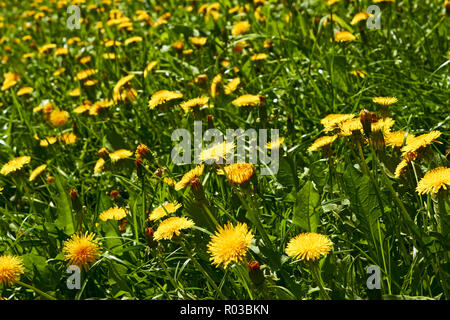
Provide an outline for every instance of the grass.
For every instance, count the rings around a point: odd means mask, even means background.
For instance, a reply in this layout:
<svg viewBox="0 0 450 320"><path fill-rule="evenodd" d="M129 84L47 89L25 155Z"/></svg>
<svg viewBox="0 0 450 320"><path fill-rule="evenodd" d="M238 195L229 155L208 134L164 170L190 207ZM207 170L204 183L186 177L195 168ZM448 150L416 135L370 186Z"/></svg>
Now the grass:
<svg viewBox="0 0 450 320"><path fill-rule="evenodd" d="M15 172L0 176L0 255L10 254L22 257L25 268L19 282L9 285L0 282L0 296L10 299L194 299L450 299L449 212L448 191L421 195L416 192L417 182L433 168L448 167L449 87L449 22L443 1L401 1L381 4L381 29L368 30L365 23L349 24L356 12L365 12L371 1L340 1L331 6L322 1L266 1L258 9L265 22L254 15L257 6L251 1L221 1L218 20L197 11L207 1L78 1L83 19L79 30L66 27L68 1L35 2L3 1L0 6L0 74L18 73L18 83L0 93L0 166L19 156L31 156L31 162ZM193 133L195 120L203 122L203 131L212 126L225 133L225 129L277 129L285 139L280 151L280 167L274 175L259 175L259 165L249 182L235 185L215 171L220 165L205 165L200 192L188 187L178 191L162 180L169 177L177 181L195 165L175 166L170 156L175 143L171 139L172 132L181 127ZM391 131L402 130L417 135L437 130L443 134L435 142L420 150L418 157L398 179L393 174L402 157L399 148L377 145L373 135L340 136L327 151L306 151L317 138L326 135L320 120L332 113L358 114L366 108L381 118L380 107L371 100L379 96L396 97L399 101L388 108L395 122ZM244 259L225 268L212 265L206 248L216 228L220 224L246 222L255 236ZM79 230L94 232L101 241L101 256L83 272L80 291L67 288L67 266L62 249L66 240ZM161 220L151 223L145 215L164 203L177 201L183 206L170 216L186 216L196 223L173 240L149 241L147 228L157 229ZM325 257L312 264L287 257L284 249L291 238L303 232L315 232L328 236L334 247ZM136 89L136 98L117 101L90 114L73 112L78 105L113 98L113 88L123 76L135 75L125 87ZM104 170L94 174L99 149L131 151L133 155L114 163L107 156ZM211 80L221 72L224 84L238 76L241 82L236 91L227 96L220 87L217 97L211 97ZM150 109L147 104L153 94L162 89L181 92L184 98ZM48 111L33 109L49 103L71 115L61 127L51 124ZM184 113L179 102L201 96L210 96L209 107ZM127 207L126 221L100 220L98 215L112 206ZM231 101L244 94L262 95L265 101L261 106L235 107ZM381 290L368 290L366 269L371 265L380 266ZM42 147L39 142L71 132L79 138L73 144L58 142ZM139 144L145 144L151 151L137 171L134 152ZM97 69L92 87L76 77L78 71ZM344 30L354 34L357 40L344 43L333 42L334 33ZM245 20L252 25L243 35L230 35L234 23ZM257 281L258 272L249 272L248 262L257 260L265 277ZM128 17L132 30L114 20L115 9ZM47 169L33 181L28 181L31 170L44 163ZM206 45L197 48L189 41L191 36L207 36ZM179 40L193 53L184 54L172 45ZM267 53L265 61L251 61L253 53ZM144 78L144 70L152 60L158 63ZM137 35L143 41L125 45L125 40ZM35 88L31 94L17 95L22 87ZM40 54L38 50L48 43L57 45ZM113 60L104 59L103 53L114 53L119 57ZM121 46L107 46L107 40L121 41ZM67 47L68 54L55 55L57 49ZM240 51L235 48L244 40L248 45ZM81 94L72 96L68 93L79 87ZM364 69L365 77L350 74ZM53 74L58 68L66 68L60 75ZM121 197L109 196L116 189ZM234 12L230 8L247 5Z"/></svg>

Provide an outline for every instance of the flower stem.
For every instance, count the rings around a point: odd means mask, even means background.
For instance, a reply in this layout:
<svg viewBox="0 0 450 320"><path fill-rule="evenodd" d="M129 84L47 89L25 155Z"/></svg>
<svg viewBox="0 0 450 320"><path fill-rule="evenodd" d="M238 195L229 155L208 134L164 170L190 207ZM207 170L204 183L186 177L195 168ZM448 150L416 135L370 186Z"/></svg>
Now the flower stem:
<svg viewBox="0 0 450 320"><path fill-rule="evenodd" d="M223 300L228 300L228 299L222 292L218 287L217 285L208 273L201 265L198 261L191 253L186 247L183 241L182 240L178 242L182 248L188 256L196 266L203 274L214 289L220 296Z"/></svg>
<svg viewBox="0 0 450 320"><path fill-rule="evenodd" d="M15 282L22 286L30 289L49 300L57 300L56 298L38 289L31 285L25 283L19 280Z"/></svg>
<svg viewBox="0 0 450 320"><path fill-rule="evenodd" d="M331 299L326 291L324 287L324 285L319 268L318 262L312 262L308 265L310 266L310 270L315 281L318 284L320 292L320 296L322 300L331 300Z"/></svg>

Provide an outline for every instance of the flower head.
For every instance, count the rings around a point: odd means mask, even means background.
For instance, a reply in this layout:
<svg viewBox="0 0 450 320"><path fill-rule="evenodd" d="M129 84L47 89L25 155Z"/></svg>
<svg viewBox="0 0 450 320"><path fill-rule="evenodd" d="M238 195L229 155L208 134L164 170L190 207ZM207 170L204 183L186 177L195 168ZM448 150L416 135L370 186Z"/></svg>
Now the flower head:
<svg viewBox="0 0 450 320"><path fill-rule="evenodd" d="M332 135L334 136L324 136L317 139L314 142L307 150L311 152L312 151L316 151L324 147L329 145L334 142L337 138L338 136L336 135Z"/></svg>
<svg viewBox="0 0 450 320"><path fill-rule="evenodd" d="M149 108L152 109L159 105L164 104L172 100L179 99L183 97L183 93L175 92L167 90L161 90L153 94L149 102Z"/></svg>
<svg viewBox="0 0 450 320"><path fill-rule="evenodd" d="M87 268L88 264L96 262L100 255L100 244L94 233L87 232L84 234L74 234L70 239L65 242L63 250L64 256L64 260L68 260L69 264L78 265L76 266Z"/></svg>
<svg viewBox="0 0 450 320"><path fill-rule="evenodd" d="M330 114L325 117L325 118L321 119L321 123L324 127L324 131L327 132L333 131L334 129L338 128L340 123L354 118L356 116L353 114Z"/></svg>
<svg viewBox="0 0 450 320"><path fill-rule="evenodd" d="M185 174L180 181L175 184L175 190L178 191L184 188L188 185L189 185L191 180L195 178L199 178L202 174L204 169L204 165L203 164L196 167Z"/></svg>
<svg viewBox="0 0 450 320"><path fill-rule="evenodd" d="M398 100L396 97L375 97L371 100L376 103L382 106L389 106L399 101Z"/></svg>
<svg viewBox="0 0 450 320"><path fill-rule="evenodd" d="M245 106L251 106L260 105L261 101L261 96L258 95L246 94L239 97L232 101L233 105L240 107Z"/></svg>
<svg viewBox="0 0 450 320"><path fill-rule="evenodd" d="M371 15L371 14L364 12L358 12L353 18L350 24L353 25L354 25L360 22L361 21L367 20Z"/></svg>
<svg viewBox="0 0 450 320"><path fill-rule="evenodd" d="M64 110L53 110L50 114L49 120L52 125L55 126L63 126L67 121L70 116L68 112Z"/></svg>
<svg viewBox="0 0 450 320"><path fill-rule="evenodd" d="M347 31L342 31L335 34L334 39L337 42L348 42L353 41L357 38L354 35Z"/></svg>
<svg viewBox="0 0 450 320"><path fill-rule="evenodd" d="M178 236L182 229L187 229L192 227L195 225L193 221L187 218L183 217L171 217L161 222L157 229L154 233L154 239L158 241L164 239L171 240L174 235Z"/></svg>
<svg viewBox="0 0 450 320"><path fill-rule="evenodd" d="M224 86L224 92L227 96L228 95L234 92L237 88L241 82L240 78L238 77L237 77L233 79L228 83Z"/></svg>
<svg viewBox="0 0 450 320"><path fill-rule="evenodd" d="M384 138L386 146L398 147L402 147L405 139L406 137L406 144L410 143L415 136L412 134L408 133L408 134L404 131L396 131L392 132L389 132L385 133Z"/></svg>
<svg viewBox="0 0 450 320"><path fill-rule="evenodd" d="M372 122L371 126L371 130L374 131L381 131L384 133L388 133L393 125L395 124L395 120L391 119L393 118L386 117L388 118L383 118L375 122Z"/></svg>
<svg viewBox="0 0 450 320"><path fill-rule="evenodd" d="M341 130L339 134L343 136L350 136L355 132L362 132L363 127L359 117L358 118L350 119L343 122L339 123L339 127Z"/></svg>
<svg viewBox="0 0 450 320"><path fill-rule="evenodd" d="M22 167L30 162L31 158L32 157L26 156L22 156L14 158L5 164L4 164L0 171L0 174L4 175L8 175L9 173L14 172L21 169Z"/></svg>
<svg viewBox="0 0 450 320"><path fill-rule="evenodd" d="M414 138L401 149L404 155L410 152L415 152L422 148L426 147L434 142L439 142L434 139L436 139L441 135L441 131L432 131L432 132L425 134L423 134Z"/></svg>
<svg viewBox="0 0 450 320"><path fill-rule="evenodd" d="M207 105L209 100L209 97L197 97L181 103L180 106L185 112L186 113L187 113L197 107L201 107Z"/></svg>
<svg viewBox="0 0 450 320"><path fill-rule="evenodd" d="M212 236L208 246L208 251L211 255L210 259L214 265L218 266L222 264L226 268L230 262L239 262L245 255L254 237L250 229L248 230L247 224L238 222L236 226L233 226L230 221L228 224L223 227L219 226L217 232Z"/></svg>
<svg viewBox="0 0 450 320"><path fill-rule="evenodd" d="M234 150L235 145L233 142L229 142L223 141L225 142L215 144L207 149L203 149L200 154L199 159L201 161L211 162L213 161L217 162L221 160L222 159L226 159L227 155L233 152Z"/></svg>
<svg viewBox="0 0 450 320"><path fill-rule="evenodd" d="M266 146L267 149L279 149L280 147L283 143L285 139L284 137L281 137L273 141L267 143Z"/></svg>
<svg viewBox="0 0 450 320"><path fill-rule="evenodd" d="M45 164L43 164L34 169L30 175L29 180L31 182L35 180L47 167L47 165Z"/></svg>
<svg viewBox="0 0 450 320"><path fill-rule="evenodd" d="M247 21L241 21L234 24L231 33L234 36L242 35L250 30L250 23Z"/></svg>
<svg viewBox="0 0 450 320"><path fill-rule="evenodd" d="M1 91L4 91L16 85L20 78L20 75L13 73L4 73L4 78L5 78L1 88Z"/></svg>
<svg viewBox="0 0 450 320"><path fill-rule="evenodd" d="M170 214L176 212L182 205L175 201L176 202L168 203L164 204L153 210L149 216L149 220L154 221L166 216L168 214Z"/></svg>
<svg viewBox="0 0 450 320"><path fill-rule="evenodd" d="M108 154L109 155L112 162L116 162L119 160L131 157L134 154L130 151L125 149L120 149Z"/></svg>
<svg viewBox="0 0 450 320"><path fill-rule="evenodd" d="M23 259L19 257L7 254L0 256L0 284L5 284L7 285L15 283L20 277L20 275L24 273Z"/></svg>
<svg viewBox="0 0 450 320"><path fill-rule="evenodd" d="M420 194L434 194L438 193L441 188L447 190L447 186L450 185L450 168L443 167L439 167L431 170L425 174L423 178L419 182L417 186L416 191Z"/></svg>
<svg viewBox="0 0 450 320"><path fill-rule="evenodd" d="M296 259L301 258L299 259L310 261L308 260L314 261L318 260L322 256L326 256L331 249L332 244L331 240L327 237L321 234L310 232L300 234L290 240L286 248L286 253L290 256Z"/></svg>
<svg viewBox="0 0 450 320"><path fill-rule="evenodd" d="M254 173L254 167L252 164L248 163L234 163L236 164L232 164L225 166L222 170L218 170L218 174L225 174L232 184L233 183L240 184L245 182L249 180Z"/></svg>
<svg viewBox="0 0 450 320"><path fill-rule="evenodd" d="M125 208L113 207L102 212L99 217L102 221L106 221L111 219L116 220L120 220L126 217L127 213L127 211Z"/></svg>

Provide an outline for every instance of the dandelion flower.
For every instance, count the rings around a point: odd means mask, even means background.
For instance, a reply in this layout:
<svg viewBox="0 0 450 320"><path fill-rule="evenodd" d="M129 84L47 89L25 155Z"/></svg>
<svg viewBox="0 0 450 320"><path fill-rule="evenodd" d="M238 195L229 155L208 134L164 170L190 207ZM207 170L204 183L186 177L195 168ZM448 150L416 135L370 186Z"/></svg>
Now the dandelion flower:
<svg viewBox="0 0 450 320"><path fill-rule="evenodd" d="M311 232L300 234L290 240L286 248L286 253L290 256L296 259L316 261L322 256L326 256L331 249L332 244L331 240L327 237L321 234Z"/></svg>
<svg viewBox="0 0 450 320"><path fill-rule="evenodd" d="M271 149L271 150L275 149L279 149L280 147L283 143L285 139L284 137L281 137L273 141L267 143L266 148L267 149Z"/></svg>
<svg viewBox="0 0 450 320"><path fill-rule="evenodd" d="M4 78L5 78L1 88L1 91L4 91L12 87L17 84L18 80L20 79L20 75L13 73L4 73Z"/></svg>
<svg viewBox="0 0 450 320"><path fill-rule="evenodd" d="M436 139L441 135L441 131L432 131L432 132L425 134L423 134L414 138L401 149L404 155L410 152L415 152L422 148L426 147L434 142L439 142L434 139Z"/></svg>
<svg viewBox="0 0 450 320"><path fill-rule="evenodd" d="M357 38L354 35L347 31L342 31L335 34L334 39L337 42L348 42L353 41Z"/></svg>
<svg viewBox="0 0 450 320"><path fill-rule="evenodd" d="M325 117L325 118L321 119L321 123L324 127L324 131L327 132L333 131L335 129L339 127L339 124L347 120L353 119L356 116L353 114L330 114Z"/></svg>
<svg viewBox="0 0 450 320"><path fill-rule="evenodd" d="M316 151L324 147L329 145L335 141L337 139L338 135L334 135L332 136L324 136L319 138L315 140L311 146L307 149L309 152Z"/></svg>
<svg viewBox="0 0 450 320"><path fill-rule="evenodd" d="M183 93L175 92L167 90L161 90L153 94L149 102L149 108L152 109L159 105L164 104L172 100L179 99L183 97Z"/></svg>
<svg viewBox="0 0 450 320"><path fill-rule="evenodd" d="M29 180L31 182L35 180L47 167L47 165L45 164L43 164L34 169L30 175Z"/></svg>
<svg viewBox="0 0 450 320"><path fill-rule="evenodd" d="M355 71L351 71L350 74L355 76L359 76L361 78L365 78L366 74L366 71L362 70L353 70Z"/></svg>
<svg viewBox="0 0 450 320"><path fill-rule="evenodd" d="M146 78L149 73L154 69L158 62L159 61L153 61L149 63L144 70L144 78Z"/></svg>
<svg viewBox="0 0 450 320"><path fill-rule="evenodd" d="M245 106L253 106L260 105L261 101L261 96L257 95L246 94L239 97L232 101L233 105L240 107Z"/></svg>
<svg viewBox="0 0 450 320"><path fill-rule="evenodd" d="M166 216L168 214L170 214L176 212L182 205L177 202L173 202L171 203L167 203L158 207L159 208L154 209L149 216L149 220L154 221Z"/></svg>
<svg viewBox="0 0 450 320"><path fill-rule="evenodd" d="M197 166L196 167L185 174L180 181L175 184L175 190L178 191L184 188L188 185L189 185L191 180L195 178L199 178L203 173L204 169L204 164Z"/></svg>
<svg viewBox="0 0 450 320"><path fill-rule="evenodd" d="M201 107L207 105L209 100L209 97L197 97L181 103L180 106L185 112L186 113L187 113L197 107Z"/></svg>
<svg viewBox="0 0 450 320"><path fill-rule="evenodd" d="M113 207L102 212L99 217L102 221L106 221L111 219L116 220L120 220L124 218L127 214L127 210L125 208Z"/></svg>
<svg viewBox="0 0 450 320"><path fill-rule="evenodd" d="M350 23L351 25L355 25L362 21L367 20L371 15L371 14L364 12L360 12L355 15Z"/></svg>
<svg viewBox="0 0 450 320"><path fill-rule="evenodd" d="M8 175L9 173L14 172L21 169L22 167L30 162L31 158L32 157L26 156L21 156L13 159L8 162L9 163L4 164L0 171L0 174L4 175Z"/></svg>
<svg viewBox="0 0 450 320"><path fill-rule="evenodd" d="M103 169L106 162L103 158L99 158L96 163L95 167L94 168L94 173L100 173Z"/></svg>
<svg viewBox="0 0 450 320"><path fill-rule="evenodd" d="M122 159L130 158L133 154L131 151L124 149L119 149L109 154L110 158L112 162L116 162Z"/></svg>
<svg viewBox="0 0 450 320"><path fill-rule="evenodd" d="M126 76L125 76L120 79L119 80L116 85L115 85L113 89L113 93L118 93L121 88L135 77L133 76L135 75L131 74Z"/></svg>
<svg viewBox="0 0 450 320"><path fill-rule="evenodd" d="M250 30L250 23L247 21L241 21L236 23L235 23L232 28L231 33L234 36L242 35Z"/></svg>
<svg viewBox="0 0 450 320"><path fill-rule="evenodd" d="M75 80L84 80L89 77L97 73L99 71L95 69L86 69L88 70L84 70L77 73L75 77Z"/></svg>
<svg viewBox="0 0 450 320"><path fill-rule="evenodd" d="M414 136L413 134L408 134L404 131L395 131L393 132L389 132L385 133L384 138L386 146L398 147L402 147L404 141L406 136L406 144L410 143L413 140Z"/></svg>
<svg viewBox="0 0 450 320"><path fill-rule="evenodd" d="M362 132L363 127L359 117L358 118L350 119L343 122L339 123L339 127L341 130L339 134L343 136L350 136L355 132Z"/></svg>
<svg viewBox="0 0 450 320"><path fill-rule="evenodd" d="M399 178L403 173L406 169L409 163L407 159L402 159L402 160L397 166L394 174L396 178Z"/></svg>
<svg viewBox="0 0 450 320"><path fill-rule="evenodd" d="M229 83L224 86L224 92L227 96L228 95L235 91L241 82L240 78L239 77L235 77L237 78L232 79Z"/></svg>
<svg viewBox="0 0 450 320"><path fill-rule="evenodd" d="M195 225L193 221L184 217L171 217L161 222L157 229L154 233L154 240L158 241L164 239L171 240L174 235L179 236L182 229L187 229L192 227Z"/></svg>
<svg viewBox="0 0 450 320"><path fill-rule="evenodd" d="M0 284L4 284L8 285L14 283L20 279L20 275L24 273L23 259L19 257L7 254L0 256Z"/></svg>
<svg viewBox="0 0 450 320"><path fill-rule="evenodd" d="M389 106L399 101L398 100L396 97L375 97L371 100L375 103L385 107Z"/></svg>
<svg viewBox="0 0 450 320"><path fill-rule="evenodd" d="M68 133L64 133L61 137L61 140L66 144L71 144L75 143L78 139L78 138L75 134L71 132L66 132Z"/></svg>
<svg viewBox="0 0 450 320"><path fill-rule="evenodd" d="M20 96L29 94L35 90L31 87L24 87L18 90L20 91L17 92L17 96Z"/></svg>
<svg viewBox="0 0 450 320"><path fill-rule="evenodd" d="M97 261L100 255L100 244L94 233L87 232L84 234L75 234L68 240L64 244L63 252L64 254L64 260L68 260L68 265L78 265L76 266L87 268L89 263L93 263Z"/></svg>
<svg viewBox="0 0 450 320"><path fill-rule="evenodd" d="M45 139L40 140L40 146L43 147L48 147L50 145L54 144L58 141L56 137L54 136L50 136L52 137L43 138Z"/></svg>
<svg viewBox="0 0 450 320"><path fill-rule="evenodd" d="M197 47L200 47L205 45L207 41L208 38L206 37L190 37L190 41Z"/></svg>
<svg viewBox="0 0 450 320"><path fill-rule="evenodd" d="M220 159L226 159L226 156L234 151L235 144L233 142L229 142L223 141L225 142L215 144L211 147L207 149L202 149L201 153L199 157L199 160L203 162L203 161L212 162L213 160L216 162L220 161Z"/></svg>
<svg viewBox="0 0 450 320"><path fill-rule="evenodd" d="M265 53L256 53L251 56L251 61L259 61L264 60L268 58L268 55Z"/></svg>
<svg viewBox="0 0 450 320"><path fill-rule="evenodd" d="M222 81L222 76L220 73L213 78L211 85L211 90L210 88L211 94L211 95L214 99L218 94L218 86Z"/></svg>
<svg viewBox="0 0 450 320"><path fill-rule="evenodd" d="M384 133L388 133L393 125L395 124L395 120L394 120L391 118L387 117L379 120L376 122L374 122L371 124L371 128L372 132L377 131L381 131Z"/></svg>
<svg viewBox="0 0 450 320"><path fill-rule="evenodd" d="M241 184L249 180L254 173L254 167L252 164L248 163L234 163L236 164L231 164L226 166L222 169L218 169L218 174L225 174L230 181L232 183Z"/></svg>
<svg viewBox="0 0 450 320"><path fill-rule="evenodd" d="M222 264L225 269L231 262L239 262L246 254L251 243L254 239L254 237L251 230L248 230L247 224L238 222L236 226L233 226L230 221L228 224L223 227L219 226L217 230L211 239L208 245L208 251L211 255L210 259L214 265L218 266Z"/></svg>
<svg viewBox="0 0 450 320"><path fill-rule="evenodd" d="M62 126L66 123L70 116L68 112L64 110L53 110L50 115L49 119L50 123L54 126Z"/></svg>
<svg viewBox="0 0 450 320"><path fill-rule="evenodd" d="M447 186L450 185L450 168L443 167L439 167L431 170L425 174L423 178L419 182L417 186L416 190L420 195L425 194L434 194L438 193L440 189L447 190Z"/></svg>

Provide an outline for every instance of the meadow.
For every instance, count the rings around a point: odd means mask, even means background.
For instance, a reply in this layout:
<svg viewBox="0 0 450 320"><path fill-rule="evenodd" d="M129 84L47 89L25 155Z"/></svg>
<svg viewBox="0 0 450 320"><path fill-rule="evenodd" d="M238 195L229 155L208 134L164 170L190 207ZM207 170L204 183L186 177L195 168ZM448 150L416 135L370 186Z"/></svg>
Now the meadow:
<svg viewBox="0 0 450 320"><path fill-rule="evenodd" d="M438 0L228 0L212 1L140 0L0 0L0 298L5 300L74 299L205 300L209 299L272 300L450 299L450 170L449 121L450 1ZM195 153L194 123L201 123L201 129L269 131L268 140L257 143L258 162L250 162L250 140L246 145L247 156L236 163L231 156L238 140L205 141ZM176 142L172 134L180 128L192 134L190 163L179 165L173 158ZM260 156L263 152L277 161L277 167L268 171ZM278 129L278 139L269 133Z"/></svg>

